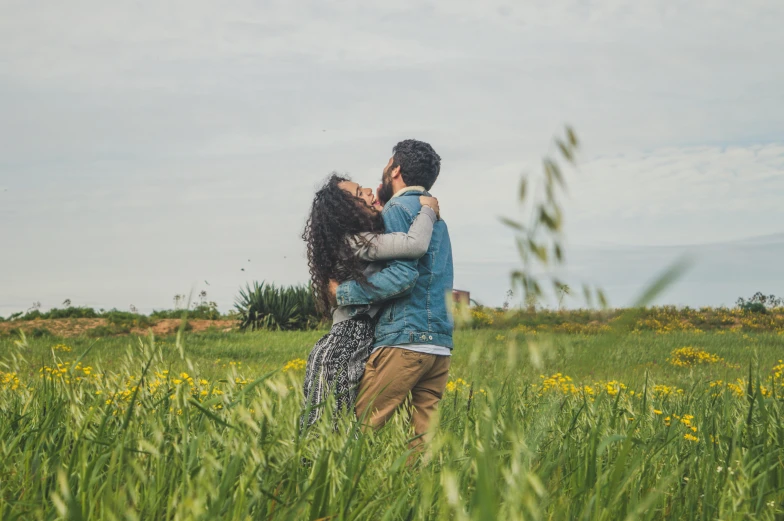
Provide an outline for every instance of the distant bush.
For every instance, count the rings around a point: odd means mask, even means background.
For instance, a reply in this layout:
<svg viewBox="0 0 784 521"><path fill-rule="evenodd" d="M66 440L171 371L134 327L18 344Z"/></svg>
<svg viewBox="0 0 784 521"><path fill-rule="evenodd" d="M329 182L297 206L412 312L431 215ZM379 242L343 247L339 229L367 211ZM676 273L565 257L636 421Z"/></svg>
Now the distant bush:
<svg viewBox="0 0 784 521"><path fill-rule="evenodd" d="M126 334L124 333L130 332L130 328L126 331L119 330L120 328L113 327L109 326L101 325L86 331L86 335L92 338L96 338L121 334Z"/></svg>
<svg viewBox="0 0 784 521"><path fill-rule="evenodd" d="M79 319L94 318L106 318L111 322L139 322L132 327L145 327L151 324L150 319L181 319L185 313L189 318L199 320L217 320L222 318L215 302L202 302L189 309L155 310L148 316L137 313L133 307L131 312L120 311L116 309L106 311L102 309L98 311L88 307L80 307L54 308L45 312L38 309L33 309L26 312L20 312L13 314L6 318L0 317L0 322L17 320L22 321L75 318Z"/></svg>
<svg viewBox="0 0 784 521"><path fill-rule="evenodd" d="M316 309L315 301L309 286L279 287L262 283L255 282L241 290L235 304L240 330L272 329L277 330L294 330L313 329L321 323L321 319Z"/></svg>
<svg viewBox="0 0 784 521"><path fill-rule="evenodd" d="M196 320L219 320L221 315L217 308L217 305L213 302L209 303L202 303L189 310L176 310L155 310L150 315L151 318L162 319L180 319L186 314L188 318Z"/></svg>
<svg viewBox="0 0 784 521"><path fill-rule="evenodd" d="M760 292L756 292L750 299L739 298L736 303L741 310L753 313L766 313L770 310L784 305L784 299L779 298L774 295L765 295Z"/></svg>
<svg viewBox="0 0 784 521"><path fill-rule="evenodd" d="M114 309L105 313L102 317L107 319L108 324L117 328L127 329L129 331L134 328L146 328L152 326L153 322L150 317L136 313L121 311Z"/></svg>
<svg viewBox="0 0 784 521"><path fill-rule="evenodd" d="M66 318L98 318L98 313L93 308L83 307L70 307L62 309L54 308L45 314L47 318L53 319Z"/></svg>
<svg viewBox="0 0 784 521"><path fill-rule="evenodd" d="M68 307L66 308L53 308L46 312L42 312L38 309L31 310L23 314L19 313L11 316L17 320L29 321L39 319L51 319L74 318L98 318L99 314L92 308L82 307Z"/></svg>
<svg viewBox="0 0 784 521"><path fill-rule="evenodd" d="M26 335L31 338L46 338L54 336L47 328L41 327L36 327L29 331Z"/></svg>

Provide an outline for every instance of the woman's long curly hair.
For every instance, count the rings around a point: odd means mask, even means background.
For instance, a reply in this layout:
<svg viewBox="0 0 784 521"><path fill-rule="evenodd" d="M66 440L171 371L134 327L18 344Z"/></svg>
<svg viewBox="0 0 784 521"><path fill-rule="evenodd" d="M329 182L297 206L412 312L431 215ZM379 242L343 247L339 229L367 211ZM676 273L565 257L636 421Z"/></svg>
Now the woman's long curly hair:
<svg viewBox="0 0 784 521"><path fill-rule="evenodd" d="M356 256L354 251L355 241L362 243L365 239L359 235L365 232L383 233L383 223L380 213L375 211L361 199L352 195L340 187L339 183L350 180L333 173L315 195L302 237L307 244L307 256L312 288L319 311L327 316L330 309L329 282L331 278L340 282L355 280L361 283L368 283L367 278L364 274L365 263Z"/></svg>

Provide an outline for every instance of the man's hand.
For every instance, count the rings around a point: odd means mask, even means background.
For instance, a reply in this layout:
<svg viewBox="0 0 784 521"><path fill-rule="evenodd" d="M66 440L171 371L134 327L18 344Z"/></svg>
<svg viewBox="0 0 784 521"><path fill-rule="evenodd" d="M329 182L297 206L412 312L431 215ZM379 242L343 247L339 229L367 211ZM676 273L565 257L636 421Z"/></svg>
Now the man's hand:
<svg viewBox="0 0 784 521"><path fill-rule="evenodd" d="M328 291L328 295L329 299L332 303L337 304L336 298L336 294L339 284L339 282L333 279L330 279L329 284Z"/></svg>

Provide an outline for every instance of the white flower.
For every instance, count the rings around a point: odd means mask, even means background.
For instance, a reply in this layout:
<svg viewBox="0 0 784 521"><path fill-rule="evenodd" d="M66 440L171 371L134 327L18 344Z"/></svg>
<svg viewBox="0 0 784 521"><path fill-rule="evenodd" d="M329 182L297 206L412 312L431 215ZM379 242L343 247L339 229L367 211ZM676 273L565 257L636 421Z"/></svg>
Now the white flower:
<svg viewBox="0 0 784 521"><path fill-rule="evenodd" d="M717 466L716 472L718 473L722 472L723 468L722 466Z"/></svg>
<svg viewBox="0 0 784 521"><path fill-rule="evenodd" d="M772 508L775 507L775 501L769 501L767 504L767 506Z"/></svg>

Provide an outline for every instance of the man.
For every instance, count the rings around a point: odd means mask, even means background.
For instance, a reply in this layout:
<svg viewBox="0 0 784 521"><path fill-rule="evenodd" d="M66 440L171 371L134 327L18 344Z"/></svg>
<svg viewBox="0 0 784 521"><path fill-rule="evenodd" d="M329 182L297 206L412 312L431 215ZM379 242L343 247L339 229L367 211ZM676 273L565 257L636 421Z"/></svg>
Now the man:
<svg viewBox="0 0 784 521"><path fill-rule="evenodd" d="M451 245L446 223L439 219L435 224L427 253L418 260L393 260L380 272L368 278L369 284L348 281L337 286L335 298L339 305L368 305L388 300L378 317L373 351L366 365L356 405L357 416L376 428L387 422L400 406L409 405L413 426L418 437L426 432L446 386L451 358L453 323L447 307L446 295L451 294L453 283L453 271ZM428 192L438 177L440 170L440 157L428 143L414 140L406 140L397 144L383 174L377 195L385 205L382 214L386 232L407 232L420 209L419 196Z"/></svg>

